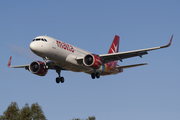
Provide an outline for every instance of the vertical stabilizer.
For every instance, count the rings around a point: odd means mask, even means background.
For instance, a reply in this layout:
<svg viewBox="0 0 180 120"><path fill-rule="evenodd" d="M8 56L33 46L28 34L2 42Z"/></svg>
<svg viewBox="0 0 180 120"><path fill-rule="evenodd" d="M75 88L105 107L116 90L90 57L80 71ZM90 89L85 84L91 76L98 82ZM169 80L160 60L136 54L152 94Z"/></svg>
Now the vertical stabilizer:
<svg viewBox="0 0 180 120"><path fill-rule="evenodd" d="M115 35L114 39L109 50L108 54L115 53L119 52L119 41L120 37L116 35ZM117 66L118 61L117 60L116 61L112 61L110 62L114 65L112 66Z"/></svg>
<svg viewBox="0 0 180 120"><path fill-rule="evenodd" d="M117 53L119 50L119 39L120 37L116 35L115 35L114 39L109 50L108 54L113 53Z"/></svg>

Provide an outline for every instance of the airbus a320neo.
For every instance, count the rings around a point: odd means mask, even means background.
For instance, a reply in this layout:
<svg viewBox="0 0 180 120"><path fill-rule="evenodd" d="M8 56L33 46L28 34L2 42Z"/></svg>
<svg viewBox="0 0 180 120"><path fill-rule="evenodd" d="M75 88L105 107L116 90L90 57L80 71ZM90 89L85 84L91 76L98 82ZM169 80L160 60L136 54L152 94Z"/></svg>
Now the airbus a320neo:
<svg viewBox="0 0 180 120"><path fill-rule="evenodd" d="M8 63L8 67L17 68L24 68L32 73L41 76L45 76L47 73L49 68L50 69L56 70L57 74L58 72L58 77L56 78L56 82L59 83L63 83L65 78L60 75L60 74L62 70L67 70L75 72L83 72L91 75L92 79L99 78L102 76L115 74L123 72L123 69L134 67L138 66L147 65L146 63L121 66L118 65L118 60L122 61L124 59L138 56L141 57L146 54L148 54L148 51L155 50L168 47L170 46L172 41L173 35L172 36L169 43L167 45L156 47L144 49L130 51L124 52L118 52L119 48L119 36L115 35L114 39L107 54L102 54L98 55L79 48L48 36L39 36L33 39L33 40L30 44L30 48L32 52L41 57L42 57L44 61L34 61L27 65L11 66L11 61L12 57L11 56Z"/></svg>

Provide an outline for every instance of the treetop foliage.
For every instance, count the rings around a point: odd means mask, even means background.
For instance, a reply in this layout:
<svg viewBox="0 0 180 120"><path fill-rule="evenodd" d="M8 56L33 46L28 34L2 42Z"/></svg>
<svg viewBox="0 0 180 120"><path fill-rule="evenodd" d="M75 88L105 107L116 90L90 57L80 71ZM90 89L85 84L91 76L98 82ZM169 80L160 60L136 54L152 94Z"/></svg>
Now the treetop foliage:
<svg viewBox="0 0 180 120"><path fill-rule="evenodd" d="M43 112L41 107L37 104L39 103L33 103L30 108L28 104L25 104L25 105L21 110L19 109L17 104L16 102L12 102L8 107L6 111L4 111L3 115L0 116L0 120L47 120Z"/></svg>
<svg viewBox="0 0 180 120"><path fill-rule="evenodd" d="M16 102L10 102L12 103L8 106L7 110L6 110L2 113L4 114L0 116L0 120L47 120L45 116L43 111L42 110L41 106L38 105L38 103L33 103L30 108L29 105L26 103L24 107L21 109L20 110ZM91 116L93 117L88 117L88 119L82 119L76 118L71 120L96 120L95 116Z"/></svg>
<svg viewBox="0 0 180 120"><path fill-rule="evenodd" d="M93 117L88 117L88 119L83 119L77 118L71 120L96 120L95 116L91 116Z"/></svg>

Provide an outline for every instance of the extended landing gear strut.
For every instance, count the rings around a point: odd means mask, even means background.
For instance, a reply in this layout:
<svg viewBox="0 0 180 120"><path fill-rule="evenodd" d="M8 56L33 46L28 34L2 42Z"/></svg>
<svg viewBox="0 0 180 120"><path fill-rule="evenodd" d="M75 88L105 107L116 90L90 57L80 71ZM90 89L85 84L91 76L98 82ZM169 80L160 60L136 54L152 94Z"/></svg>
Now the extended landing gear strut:
<svg viewBox="0 0 180 120"><path fill-rule="evenodd" d="M95 71L95 72L91 74L92 79L95 79L95 77L98 78L100 78L100 73Z"/></svg>
<svg viewBox="0 0 180 120"><path fill-rule="evenodd" d="M49 58L47 57L45 57L43 58L44 62L45 66L44 64L44 69L48 69L48 66L46 65L47 61Z"/></svg>
<svg viewBox="0 0 180 120"><path fill-rule="evenodd" d="M56 83L61 83L59 82L64 83L64 77L61 77L60 75L61 69L57 68L56 71L58 73L59 77L56 78Z"/></svg>

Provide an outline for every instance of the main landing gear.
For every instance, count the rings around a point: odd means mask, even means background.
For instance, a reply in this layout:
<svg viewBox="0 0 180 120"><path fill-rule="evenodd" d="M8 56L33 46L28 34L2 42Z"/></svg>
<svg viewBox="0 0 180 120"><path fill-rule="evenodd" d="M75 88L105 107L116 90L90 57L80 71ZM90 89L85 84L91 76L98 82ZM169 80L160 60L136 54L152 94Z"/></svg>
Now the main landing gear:
<svg viewBox="0 0 180 120"><path fill-rule="evenodd" d="M100 73L99 72L95 72L91 74L92 79L95 79L95 77L98 78L100 78Z"/></svg>
<svg viewBox="0 0 180 120"><path fill-rule="evenodd" d="M56 78L56 83L61 83L59 82L64 83L65 80L63 79L65 78L60 76L61 70L58 66L56 69L55 69L59 76L59 77ZM49 68L47 64L46 65L48 59L49 61L49 58L47 57L45 57L43 58L44 62L44 67L43 65L44 69L48 69Z"/></svg>
<svg viewBox="0 0 180 120"><path fill-rule="evenodd" d="M56 69L57 74L58 72L59 77L56 78L56 83L61 83L59 82L64 83L65 80L63 79L65 78L60 76L61 69L57 68L59 69Z"/></svg>

